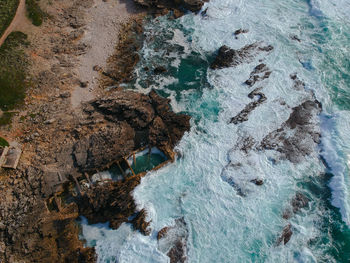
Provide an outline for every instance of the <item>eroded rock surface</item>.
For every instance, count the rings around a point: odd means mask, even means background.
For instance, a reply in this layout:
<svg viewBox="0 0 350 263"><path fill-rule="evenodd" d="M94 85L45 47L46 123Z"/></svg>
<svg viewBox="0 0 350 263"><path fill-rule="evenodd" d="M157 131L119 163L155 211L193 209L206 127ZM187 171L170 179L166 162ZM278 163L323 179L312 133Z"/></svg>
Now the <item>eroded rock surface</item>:
<svg viewBox="0 0 350 263"><path fill-rule="evenodd" d="M167 254L170 259L170 263L185 263L187 259L187 246L188 232L187 225L184 218L179 218L175 220L175 225L170 227L166 227L162 229L158 232L158 245L161 251Z"/></svg>
<svg viewBox="0 0 350 263"><path fill-rule="evenodd" d="M174 8L179 9L183 7L191 11L196 13L200 11L205 1L206 2L208 1L206 0L173 0L169 1L161 0L133 0L137 3L143 6L157 8L162 9L166 7L167 8Z"/></svg>
<svg viewBox="0 0 350 263"><path fill-rule="evenodd" d="M247 121L250 113L261 104L265 102L267 99L266 97L261 91L262 88L257 88L247 95L251 99L256 99L245 106L245 108L234 117L230 120L230 123L237 124Z"/></svg>
<svg viewBox="0 0 350 263"><path fill-rule="evenodd" d="M312 153L315 147L320 141L320 129L318 123L319 121L317 117L321 111L322 105L316 100L308 100L293 108L288 120L282 124L280 128L267 135L262 141L260 146L264 149L275 150L281 153L282 157L287 159L295 164L303 159L302 158Z"/></svg>
<svg viewBox="0 0 350 263"><path fill-rule="evenodd" d="M290 224L289 224L283 228L281 236L277 239L277 245L279 245L283 243L285 245L289 242L293 233L292 229L292 225Z"/></svg>
<svg viewBox="0 0 350 263"><path fill-rule="evenodd" d="M211 69L220 69L230 67L235 67L243 63L247 62L251 62L254 57L261 52L269 52L273 50L273 48L271 45L263 46L259 43L252 43L254 44L247 45L237 50L232 49L225 45L220 48L216 57L212 64L210 66Z"/></svg>
<svg viewBox="0 0 350 263"><path fill-rule="evenodd" d="M272 73L266 65L267 64L261 64L257 65L251 73L249 79L245 81L245 85L246 84L250 87L252 87L256 82L261 81L270 77L271 73Z"/></svg>

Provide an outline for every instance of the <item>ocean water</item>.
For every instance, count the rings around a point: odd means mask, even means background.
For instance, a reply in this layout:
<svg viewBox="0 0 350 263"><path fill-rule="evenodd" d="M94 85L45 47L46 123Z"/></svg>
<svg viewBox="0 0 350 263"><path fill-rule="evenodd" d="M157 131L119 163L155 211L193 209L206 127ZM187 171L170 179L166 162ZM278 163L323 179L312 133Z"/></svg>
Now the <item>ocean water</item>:
<svg viewBox="0 0 350 263"><path fill-rule="evenodd" d="M137 80L129 87L145 93L155 88L159 94L170 98L173 110L191 115L191 131L184 136L176 150L182 154L175 162L157 171L148 173L133 193L139 209L145 208L151 221L152 234L146 237L132 230L128 224L124 224L117 230L108 229L108 224L90 225L83 223L82 234L88 245L96 247L99 262L170 262L166 252L169 247L159 244L156 237L159 230L166 226L175 226L176 219L183 218L187 229L187 262L350 262L350 138L348 134L350 128L350 1L310 0L249 0L213 0L205 4L206 14L187 14L176 21L163 17L148 21L145 29L146 39L140 54L142 58L136 70ZM321 143L313 149L312 153L297 164L281 159L277 152L253 150L247 153L240 150L237 145L248 136L258 142L288 119L292 108L315 96L322 104L323 109L315 124L321 129ZM249 61L238 66L219 70L210 70L209 66L218 48L223 45L236 49L255 42L274 46L273 52L259 54ZM266 64L272 72L270 78L258 84L267 98L266 102L258 106L249 116L248 121L235 125L228 122L251 101L247 96L252 90L243 84L255 66L262 62ZM310 201L307 206L287 220L281 216L297 192L303 193ZM276 242L284 227L291 223L293 234L288 244L278 246ZM290 76L294 72L305 84L305 88L294 89ZM168 72L158 75L152 74L152 69L159 65L167 67ZM235 38L234 33L239 27L250 31ZM260 186L250 183L255 178L264 179L264 184Z"/></svg>

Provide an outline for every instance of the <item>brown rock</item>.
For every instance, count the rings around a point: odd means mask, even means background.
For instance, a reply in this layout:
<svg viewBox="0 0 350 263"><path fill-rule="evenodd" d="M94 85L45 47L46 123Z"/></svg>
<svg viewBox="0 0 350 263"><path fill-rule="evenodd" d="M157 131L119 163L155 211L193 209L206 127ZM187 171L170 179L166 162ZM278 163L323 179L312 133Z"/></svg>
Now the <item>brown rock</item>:
<svg viewBox="0 0 350 263"><path fill-rule="evenodd" d="M169 229L169 227L165 227L163 228L158 232L157 236L157 240L159 240L166 236L167 233Z"/></svg>
<svg viewBox="0 0 350 263"><path fill-rule="evenodd" d="M291 224L288 224L288 225L284 227L281 235L278 239L277 241L277 245L279 245L283 242L284 245L286 245L290 240L293 233L292 231L292 227Z"/></svg>
<svg viewBox="0 0 350 263"><path fill-rule="evenodd" d="M144 208L141 211L137 212L136 216L131 221L132 224L135 230L139 230L145 236L150 234L151 232L151 230L149 228L150 222L147 222L146 219L147 213Z"/></svg>

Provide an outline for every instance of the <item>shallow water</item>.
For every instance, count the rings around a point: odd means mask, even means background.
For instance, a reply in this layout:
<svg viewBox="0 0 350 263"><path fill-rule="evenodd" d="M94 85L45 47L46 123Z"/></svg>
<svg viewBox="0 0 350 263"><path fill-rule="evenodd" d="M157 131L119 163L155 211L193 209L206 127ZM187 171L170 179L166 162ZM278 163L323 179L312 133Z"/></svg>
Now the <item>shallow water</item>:
<svg viewBox="0 0 350 263"><path fill-rule="evenodd" d="M137 80L131 87L146 93L153 87L162 95L171 98L173 110L192 115L191 131L187 133L177 147L182 156L174 163L147 175L133 193L139 208L146 208L151 223L152 233L148 238L133 230L125 223L117 230L110 230L107 225L83 226L83 235L90 245L96 246L99 262L169 262L165 249L159 246L156 237L158 231L164 227L174 225L177 218L184 218L188 229L188 262L348 262L350 258L350 218L349 191L350 139L347 135L350 127L350 17L350 4L344 0L332 4L329 0L287 1L260 1L212 0L205 5L207 16L188 14L176 21L161 17L149 22L146 27L146 41L141 53L142 59L137 68ZM276 151L252 151L246 153L238 149L237 144L248 135L258 142L288 119L291 109L314 96L322 103L323 109L319 119L321 134L321 144L313 150L311 154L297 164L282 159ZM269 54L260 54L251 61L238 66L220 70L210 70L209 65L217 49L224 44L236 49L248 44L260 41L267 45L274 45L274 50ZM229 124L229 120L239 112L251 101L247 96L252 91L243 84L260 60L270 68L272 73L269 79L260 83L268 100L252 111L247 121L237 125ZM282 215L296 192L302 192L310 201L308 206L288 220L283 219ZM276 246L276 241L287 223L292 223L293 236L286 246ZM154 75L142 69L146 66L152 69L158 65L167 66L168 72L162 75ZM304 89L293 89L291 73L295 73L306 84ZM239 28L248 29L248 33L235 38L233 33ZM256 178L264 179L264 185L258 186L249 181ZM297 36L301 41L293 40L291 36Z"/></svg>

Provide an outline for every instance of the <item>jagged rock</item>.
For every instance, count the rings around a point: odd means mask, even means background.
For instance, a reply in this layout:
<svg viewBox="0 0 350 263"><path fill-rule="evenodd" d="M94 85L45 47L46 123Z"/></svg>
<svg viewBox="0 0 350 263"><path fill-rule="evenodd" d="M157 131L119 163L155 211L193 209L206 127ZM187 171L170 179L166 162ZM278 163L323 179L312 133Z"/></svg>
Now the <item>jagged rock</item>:
<svg viewBox="0 0 350 263"><path fill-rule="evenodd" d="M316 144L320 143L320 130L317 117L322 108L321 104L316 100L307 100L298 106L293 108L290 116L287 121L283 123L281 127L267 135L262 141L260 145L261 148L266 149L275 150L281 153L283 158L285 158L294 163L298 163L305 156L311 154Z"/></svg>
<svg viewBox="0 0 350 263"><path fill-rule="evenodd" d="M293 85L293 89L298 90L304 90L305 88L305 83L301 81L298 77L296 73L292 74L291 73L290 77L293 81L294 82Z"/></svg>
<svg viewBox="0 0 350 263"><path fill-rule="evenodd" d="M162 9L168 7L179 8L182 6L191 11L196 13L201 10L202 6L203 6L204 2L208 2L204 0L177 0L165 1L165 2L161 0L133 0L138 4L147 7L156 7Z"/></svg>
<svg viewBox="0 0 350 263"><path fill-rule="evenodd" d="M293 213L297 213L300 209L306 207L308 205L309 201L309 200L306 196L301 193L298 192L292 200L291 203L293 209Z"/></svg>
<svg viewBox="0 0 350 263"><path fill-rule="evenodd" d="M229 123L238 124L248 120L249 115L254 109L267 100L266 96L261 92L260 93L261 88L257 88L250 93L248 95L249 98L254 99L254 97L255 97L259 98L255 101L251 102L245 106L245 108L229 121L231 122Z"/></svg>
<svg viewBox="0 0 350 263"><path fill-rule="evenodd" d="M124 222L129 222L129 217L136 213L136 205L132 196L132 192L140 182L140 177L135 177L122 181L105 183L101 185L97 185L93 188L88 189L85 194L78 198L77 202L79 209L79 214L85 216L91 224L106 222L110 222L110 228L116 229Z"/></svg>
<svg viewBox="0 0 350 263"><path fill-rule="evenodd" d="M293 233L292 231L292 227L291 224L288 224L288 225L284 227L281 235L278 239L277 241L277 245L279 245L283 242L284 245L286 245L290 240Z"/></svg>
<svg viewBox="0 0 350 263"><path fill-rule="evenodd" d="M245 85L246 84L250 87L252 87L256 82L261 81L270 77L271 73L272 73L266 65L262 63L255 67L253 71L251 73L249 79L245 81ZM263 73L265 74L262 74Z"/></svg>
<svg viewBox="0 0 350 263"><path fill-rule="evenodd" d="M157 240L159 240L167 235L168 229L169 231L169 227L165 227L163 228L158 232L157 236Z"/></svg>
<svg viewBox="0 0 350 263"><path fill-rule="evenodd" d="M150 97L146 95L140 93L134 92L128 91L130 92L118 92L109 97L99 99L92 102L92 104L97 110L101 112L105 115L110 117L109 120L122 121L126 121L134 128L139 130L144 128L150 124L155 117L155 113L151 103Z"/></svg>
<svg viewBox="0 0 350 263"><path fill-rule="evenodd" d="M175 225L171 227L166 227L159 231L158 236L158 243L162 250L166 250L171 263L182 263L186 262L187 258L187 246L188 232L187 225L184 218L179 218L175 220Z"/></svg>
<svg viewBox="0 0 350 263"><path fill-rule="evenodd" d="M147 222L146 219L147 213L145 209L140 210L142 211L137 212L136 216L131 220L131 224L132 224L135 230L139 230L145 236L150 234L151 232L151 230L149 228L150 222Z"/></svg>
<svg viewBox="0 0 350 263"><path fill-rule="evenodd" d="M265 182L261 179L257 179L259 178L255 179L254 179L249 182L251 182L259 186L263 185L264 183Z"/></svg>
<svg viewBox="0 0 350 263"><path fill-rule="evenodd" d="M159 75L157 74L161 74L168 71L167 70L166 68L162 66L159 66L154 69L154 74Z"/></svg>
<svg viewBox="0 0 350 263"><path fill-rule="evenodd" d="M228 67L235 67L245 62L250 62L255 55L262 51L269 52L274 48L271 46L261 46L260 47L258 43L252 43L254 44L247 45L242 48L238 50L236 50L232 49L225 45L221 47L220 48L216 57L214 61L210 66L211 69L220 69Z"/></svg>
<svg viewBox="0 0 350 263"><path fill-rule="evenodd" d="M246 29L241 29L241 28L237 30L234 32L234 34L236 39L238 39L238 35L242 34L247 33L250 31Z"/></svg>
<svg viewBox="0 0 350 263"><path fill-rule="evenodd" d="M182 137L185 132L190 130L190 116L183 114L177 114L171 111L169 104L171 100L163 98L157 94L153 89L149 94L156 113L163 121L168 130L168 133L170 137L171 141L170 145L173 147Z"/></svg>
<svg viewBox="0 0 350 263"><path fill-rule="evenodd" d="M128 123L123 121L116 125L112 125L98 132L81 139L74 145L72 154L76 165L81 171L87 171L101 168L109 163L122 157L134 149L134 131Z"/></svg>

